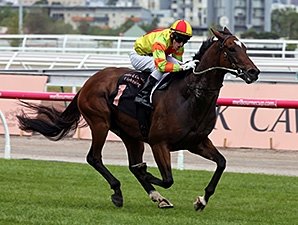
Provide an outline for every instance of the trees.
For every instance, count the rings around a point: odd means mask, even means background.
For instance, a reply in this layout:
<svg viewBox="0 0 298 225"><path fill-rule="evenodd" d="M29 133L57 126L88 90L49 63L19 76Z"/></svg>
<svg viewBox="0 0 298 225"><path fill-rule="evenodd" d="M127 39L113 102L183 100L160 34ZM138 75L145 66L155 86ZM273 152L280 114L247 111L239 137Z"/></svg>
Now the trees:
<svg viewBox="0 0 298 225"><path fill-rule="evenodd" d="M296 9L289 8L285 8L287 9L276 9L272 11L271 18L271 32L257 32L252 28L241 34L241 37L244 38L267 39L276 39L282 37L288 39L298 39L298 13L294 10Z"/></svg>
<svg viewBox="0 0 298 225"><path fill-rule="evenodd" d="M25 28L25 33L34 34L70 34L75 33L75 32L69 24L65 24L64 21L60 20L54 20L48 16L47 10L43 9L36 9L26 14L25 19L25 24L24 22Z"/></svg>
<svg viewBox="0 0 298 225"><path fill-rule="evenodd" d="M277 39L281 37L276 33L272 32L257 32L252 28L250 29L245 32L241 34L241 38L245 38L258 39Z"/></svg>
<svg viewBox="0 0 298 225"><path fill-rule="evenodd" d="M24 33L35 34L71 34L77 32L72 29L71 25L65 23L61 20L54 20L48 16L47 10L41 8L35 9L29 12L25 12L24 19ZM9 28L7 33L12 34L18 34L18 12L8 7L0 8L0 26L5 26Z"/></svg>
<svg viewBox="0 0 298 225"><path fill-rule="evenodd" d="M9 7L4 7L0 9L0 26L6 26L8 29L8 33L13 34L17 34L18 32L18 13L15 11L11 10L11 8Z"/></svg>
<svg viewBox="0 0 298 225"><path fill-rule="evenodd" d="M289 39L298 39L298 13L294 10L296 9L289 8L285 8L287 9L276 9L272 11L271 17L272 31L279 34L283 37Z"/></svg>

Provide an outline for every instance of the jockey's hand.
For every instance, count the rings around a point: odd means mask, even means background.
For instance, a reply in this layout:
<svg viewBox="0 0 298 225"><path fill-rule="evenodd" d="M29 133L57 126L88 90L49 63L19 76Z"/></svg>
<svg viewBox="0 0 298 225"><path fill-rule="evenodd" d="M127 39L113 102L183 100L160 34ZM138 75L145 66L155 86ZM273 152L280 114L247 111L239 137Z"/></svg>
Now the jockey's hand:
<svg viewBox="0 0 298 225"><path fill-rule="evenodd" d="M184 70L195 69L196 65L197 62L198 64L199 60L192 60L185 63L186 64L181 65L181 69Z"/></svg>

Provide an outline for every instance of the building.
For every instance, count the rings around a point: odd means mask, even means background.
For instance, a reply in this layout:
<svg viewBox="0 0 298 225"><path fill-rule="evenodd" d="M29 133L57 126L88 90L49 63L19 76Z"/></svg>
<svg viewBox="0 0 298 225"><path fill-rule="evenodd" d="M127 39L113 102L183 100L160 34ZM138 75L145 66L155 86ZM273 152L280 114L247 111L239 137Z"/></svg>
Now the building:
<svg viewBox="0 0 298 225"><path fill-rule="evenodd" d="M47 7L51 18L61 19L70 24L76 29L81 22L87 22L91 25L114 28L118 27L124 23L126 19L131 17L140 18L141 23L151 23L154 17L159 18L159 27L167 27L173 23L176 19L186 19L192 25L194 35L206 35L210 27L219 26L226 26L234 33L240 33L252 28L258 32L271 31L271 17L272 3L276 4L281 3L285 4L288 3L295 4L298 0L118 0L114 6L107 6L108 0L48 0L50 5L37 7ZM35 7L31 5L38 0L20 0L28 7ZM14 0L5 0L9 2ZM61 5L57 4L58 1Z"/></svg>
<svg viewBox="0 0 298 225"><path fill-rule="evenodd" d="M145 32L141 27L136 24L135 24L126 31L122 34L122 36L127 37L139 37L145 34L146 34L146 30Z"/></svg>
<svg viewBox="0 0 298 225"><path fill-rule="evenodd" d="M87 22L91 24L89 25L103 27L116 28L120 26L129 18L138 18L141 23L147 24L151 24L153 19L152 15L150 11L141 7L124 7L108 6L100 7L86 6L68 7L56 5L53 6L49 6L49 11L50 17L58 19L63 19L66 23L71 24L74 29L75 29L79 26L81 22Z"/></svg>
<svg viewBox="0 0 298 225"><path fill-rule="evenodd" d="M258 32L271 32L271 10L272 0L209 0L208 2L207 23L209 26L214 25L228 26L232 33L233 32L240 33L252 28Z"/></svg>
<svg viewBox="0 0 298 225"><path fill-rule="evenodd" d="M172 16L174 20L179 19L184 19L188 21L192 26L193 28L194 34L200 34L208 30L207 17L207 0L172 0L171 5Z"/></svg>
<svg viewBox="0 0 298 225"><path fill-rule="evenodd" d="M0 0L0 6L11 5L13 5L15 3L14 0Z"/></svg>
<svg viewBox="0 0 298 225"><path fill-rule="evenodd" d="M60 4L66 6L80 6L85 5L85 0L47 0L48 4L49 5L56 4ZM19 0L15 2L17 3L16 4L22 3L22 5L26 6L30 6L34 4L40 0Z"/></svg>
<svg viewBox="0 0 298 225"><path fill-rule="evenodd" d="M134 5L141 6L151 11L152 12L152 16L159 19L159 27L167 27L172 24L175 20L180 19L184 19L188 21L192 26L195 34L201 33L207 30L207 0L118 0L115 6L130 6Z"/></svg>
<svg viewBox="0 0 298 225"><path fill-rule="evenodd" d="M161 27L167 27L174 21L177 19L185 19L190 22L193 28L194 34L207 34L209 27L216 26L227 26L232 32L239 33L244 32L250 28L252 28L258 32L271 31L271 8L273 1L278 2L276 1L286 4L297 2L298 0L122 0L117 2L130 2L134 4L140 5L152 11L153 16L159 18Z"/></svg>

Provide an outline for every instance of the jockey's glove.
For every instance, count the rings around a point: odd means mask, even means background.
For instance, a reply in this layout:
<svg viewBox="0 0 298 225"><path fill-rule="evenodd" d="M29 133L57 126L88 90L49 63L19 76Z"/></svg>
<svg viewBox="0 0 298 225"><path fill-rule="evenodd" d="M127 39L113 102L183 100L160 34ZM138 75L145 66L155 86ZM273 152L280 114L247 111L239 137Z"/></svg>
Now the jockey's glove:
<svg viewBox="0 0 298 225"><path fill-rule="evenodd" d="M192 60L185 63L186 64L181 65L181 69L184 70L195 69L196 65L197 62L198 64L199 60Z"/></svg>

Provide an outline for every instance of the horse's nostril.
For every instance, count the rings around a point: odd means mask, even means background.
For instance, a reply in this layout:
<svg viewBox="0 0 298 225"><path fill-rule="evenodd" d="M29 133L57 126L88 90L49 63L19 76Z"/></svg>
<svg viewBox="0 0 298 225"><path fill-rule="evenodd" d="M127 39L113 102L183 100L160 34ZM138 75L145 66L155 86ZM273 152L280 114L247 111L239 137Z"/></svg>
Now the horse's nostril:
<svg viewBox="0 0 298 225"><path fill-rule="evenodd" d="M257 69L254 68L250 69L246 72L249 74L255 76L256 76L261 72Z"/></svg>

